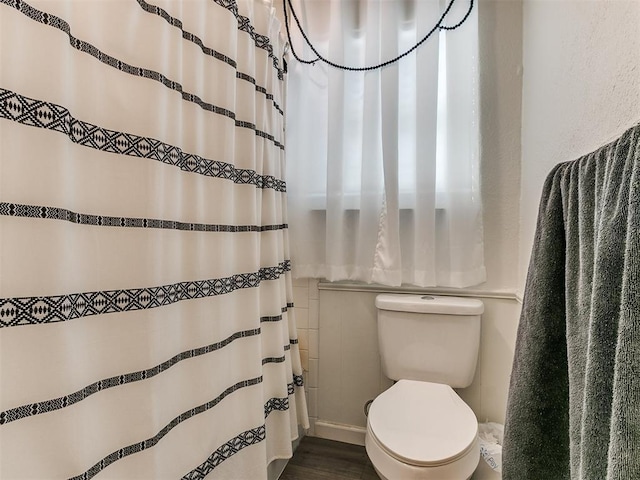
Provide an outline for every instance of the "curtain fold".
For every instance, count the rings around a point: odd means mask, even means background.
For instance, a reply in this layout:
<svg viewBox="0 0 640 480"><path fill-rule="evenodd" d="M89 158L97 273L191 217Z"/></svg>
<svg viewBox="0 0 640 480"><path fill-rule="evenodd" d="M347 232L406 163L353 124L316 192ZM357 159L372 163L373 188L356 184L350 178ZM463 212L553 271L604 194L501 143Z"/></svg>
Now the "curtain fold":
<svg viewBox="0 0 640 480"><path fill-rule="evenodd" d="M284 174L284 77L279 23L268 3L249 0L154 1L0 0L0 452L0 478L30 478L266 478L269 461L291 456L291 442L308 423L293 309Z"/></svg>
<svg viewBox="0 0 640 480"><path fill-rule="evenodd" d="M485 278L479 186L478 81L477 56L477 13L475 9L460 29L435 34L418 49L398 62L377 70L362 72L339 70L319 61L309 66L291 59L287 117L287 173L290 180L289 201L294 276L372 282L391 285L449 286L460 287L481 283ZM293 2L294 8L313 45L323 56L336 63L351 66L376 65L411 49L437 22L445 8L439 1L342 1L334 0L325 2ZM315 58L291 19L292 42L298 55L307 60ZM460 2L453 7L444 24L454 25L463 18L470 4Z"/></svg>

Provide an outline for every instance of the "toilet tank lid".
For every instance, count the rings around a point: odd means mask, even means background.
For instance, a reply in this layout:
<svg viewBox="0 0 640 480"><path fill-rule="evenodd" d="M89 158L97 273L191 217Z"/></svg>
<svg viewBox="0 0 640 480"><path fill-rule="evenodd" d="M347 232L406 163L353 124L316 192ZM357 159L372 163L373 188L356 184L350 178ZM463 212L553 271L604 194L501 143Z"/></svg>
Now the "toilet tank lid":
<svg viewBox="0 0 640 480"><path fill-rule="evenodd" d="M376 297L375 304L378 309L384 310L404 312L423 313L453 315L479 315L483 313L484 309L484 304L479 299L466 298L447 296L425 295L393 294L381 294Z"/></svg>

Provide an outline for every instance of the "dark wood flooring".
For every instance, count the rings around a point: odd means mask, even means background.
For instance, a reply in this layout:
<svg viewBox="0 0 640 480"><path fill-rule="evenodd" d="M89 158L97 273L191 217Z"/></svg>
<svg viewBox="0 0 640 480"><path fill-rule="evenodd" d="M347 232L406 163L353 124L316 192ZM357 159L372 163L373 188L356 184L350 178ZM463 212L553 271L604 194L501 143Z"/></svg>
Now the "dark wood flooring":
<svg viewBox="0 0 640 480"><path fill-rule="evenodd" d="M355 479L366 480L380 480L366 454L365 447L312 437L304 437L294 455L281 475L279 480L351 480Z"/></svg>

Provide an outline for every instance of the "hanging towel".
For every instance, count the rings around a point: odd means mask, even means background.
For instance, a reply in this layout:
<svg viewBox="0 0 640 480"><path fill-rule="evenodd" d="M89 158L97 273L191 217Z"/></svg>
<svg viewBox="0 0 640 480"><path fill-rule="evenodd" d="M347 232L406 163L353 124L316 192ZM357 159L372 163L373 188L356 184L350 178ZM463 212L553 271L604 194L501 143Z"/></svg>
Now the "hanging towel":
<svg viewBox="0 0 640 480"><path fill-rule="evenodd" d="M508 480L625 480L640 479L640 124L623 133L619 139L577 160L557 165L549 175L544 186L518 333L509 394L503 451L503 479Z"/></svg>

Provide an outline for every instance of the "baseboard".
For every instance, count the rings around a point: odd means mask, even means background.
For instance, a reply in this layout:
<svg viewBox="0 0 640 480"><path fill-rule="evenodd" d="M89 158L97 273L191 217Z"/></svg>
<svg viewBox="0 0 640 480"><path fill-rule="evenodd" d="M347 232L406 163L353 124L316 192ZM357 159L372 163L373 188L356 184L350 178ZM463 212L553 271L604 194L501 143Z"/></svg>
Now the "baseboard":
<svg viewBox="0 0 640 480"><path fill-rule="evenodd" d="M364 446L365 444L365 439L366 429L361 427L350 425L341 424L320 420L315 421L315 436L321 438L329 439L346 443Z"/></svg>

